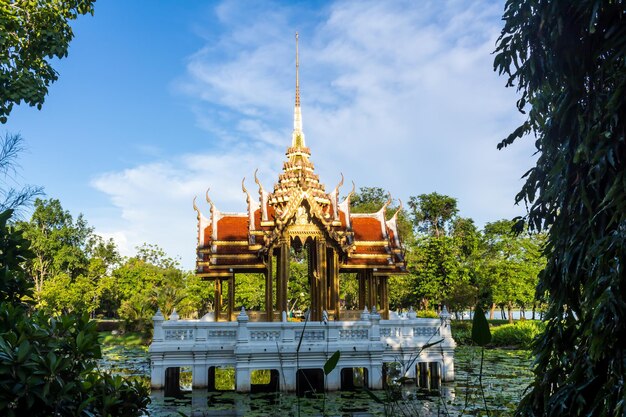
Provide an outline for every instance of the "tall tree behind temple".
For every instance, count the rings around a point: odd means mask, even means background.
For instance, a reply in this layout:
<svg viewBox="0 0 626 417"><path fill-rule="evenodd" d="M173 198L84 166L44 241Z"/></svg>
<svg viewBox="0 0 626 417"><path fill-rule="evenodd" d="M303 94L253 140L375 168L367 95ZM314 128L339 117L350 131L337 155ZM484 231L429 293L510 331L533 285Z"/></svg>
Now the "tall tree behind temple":
<svg viewBox="0 0 626 417"><path fill-rule="evenodd" d="M31 243L31 249L36 256L28 262L30 274L34 281L36 292L40 292L46 280L59 273L65 273L72 279L88 270L87 245L93 230L87 224L82 215L79 215L75 221L70 213L62 208L59 200L53 199L47 200L37 199L34 206L35 210L29 222L19 222L18 227L24 231L24 235Z"/></svg>
<svg viewBox="0 0 626 417"><path fill-rule="evenodd" d="M626 255L626 117L626 15L624 1L579 0L575 2L531 0L507 1L503 18L506 24L498 41L494 63L495 69L508 76L507 86L516 86L521 95L516 107L528 115L526 121L498 146L503 147L528 134L535 134L538 155L537 164L526 173L526 182L515 200L525 201L529 208L526 220L531 229L549 231L545 253L548 263L540 277L538 292L547 294L546 330L535 343L535 379L518 409L519 415L572 416L620 416L626 413L624 393L626 322L626 274L624 270Z"/></svg>
<svg viewBox="0 0 626 417"><path fill-rule="evenodd" d="M410 198L409 203L411 220L418 233L415 245L408 251L409 269L414 277L413 293L416 298L426 308L433 304L454 303L453 310L461 310L473 304L477 295L473 284L475 267L472 258L476 250L478 233L472 219L458 217L457 202L455 198L434 192Z"/></svg>
<svg viewBox="0 0 626 417"><path fill-rule="evenodd" d="M492 306L490 316L492 320L495 306L499 306L508 310L508 319L512 323L512 310L515 305L525 308L532 307L535 300L535 292L539 272L545 267L545 260L541 255L541 249L545 239L544 234L529 234L526 230L519 232L514 230L515 222L510 220L502 220L485 224L483 235L483 243L479 258L478 286L481 291L481 302Z"/></svg>

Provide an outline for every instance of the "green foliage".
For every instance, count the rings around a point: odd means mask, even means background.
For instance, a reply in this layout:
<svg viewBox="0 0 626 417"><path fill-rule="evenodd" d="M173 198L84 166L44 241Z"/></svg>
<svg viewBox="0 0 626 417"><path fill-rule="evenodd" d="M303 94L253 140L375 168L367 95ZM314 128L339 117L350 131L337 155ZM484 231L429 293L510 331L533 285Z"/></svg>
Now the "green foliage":
<svg viewBox="0 0 626 417"><path fill-rule="evenodd" d="M379 187L360 187L359 191L352 196L350 201L351 207L351 211L357 213L370 213L377 212L389 198L387 192L383 189Z"/></svg>
<svg viewBox="0 0 626 417"><path fill-rule="evenodd" d="M64 312L76 312L80 314L84 312L92 314L98 306L94 301L97 297L97 291L98 289L92 280L82 275L73 280L66 273L61 273L48 280L39 295L39 307L51 313L56 314Z"/></svg>
<svg viewBox="0 0 626 417"><path fill-rule="evenodd" d="M32 290L30 287L28 277L23 265L26 261L34 256L30 249L30 242L23 237L23 233L12 226L8 223L13 212L11 209L0 213L0 302L15 303L20 303L24 297L32 297Z"/></svg>
<svg viewBox="0 0 626 417"><path fill-rule="evenodd" d="M145 332L151 325L151 319L158 307L166 314L170 314L175 308L182 317L195 317L205 314L212 298L209 285L190 272L183 272L176 261L170 258L159 248L153 245L145 245L138 249L138 255L127 259L116 269L112 271L112 277L114 292L116 297L115 302L119 307L117 311L118 317L124 321L124 330Z"/></svg>
<svg viewBox="0 0 626 417"><path fill-rule="evenodd" d="M453 337L455 341L458 345L474 345L471 337L472 329L472 321L465 321L453 320L451 323L451 329Z"/></svg>
<svg viewBox="0 0 626 417"><path fill-rule="evenodd" d="M323 367L324 373L326 375L330 374L336 367L341 355L341 353L338 349L338 351L334 352L332 356L326 361Z"/></svg>
<svg viewBox="0 0 626 417"><path fill-rule="evenodd" d="M421 310L417 311L417 317L420 318L439 318L439 314L436 311L432 310Z"/></svg>
<svg viewBox="0 0 626 417"><path fill-rule="evenodd" d="M545 323L540 321L522 320L516 321L512 324L504 320L488 320L490 330L492 337L489 347L504 347L509 348L514 347L522 349L530 349L533 339L545 329ZM452 333L455 340L459 345L475 345L472 339L472 322L463 320L454 320L452 323Z"/></svg>
<svg viewBox="0 0 626 417"><path fill-rule="evenodd" d="M525 349L530 349L533 341L538 335L542 333L545 328L545 323L538 321L531 321L526 320L522 321L518 321L513 324L507 324L492 328L492 340L491 344L494 346L507 347L515 347Z"/></svg>
<svg viewBox="0 0 626 417"><path fill-rule="evenodd" d="M237 274L236 279L235 304L237 306L243 306L248 310L265 310L265 277L263 274L253 273L247 273L245 274ZM290 279L290 288L294 282ZM201 283L206 285L206 282Z"/></svg>
<svg viewBox="0 0 626 417"><path fill-rule="evenodd" d="M27 264L35 284L35 289L37 293L41 291L46 280L59 273L65 273L73 279L80 274L85 274L88 268L88 261L85 251L89 238L92 234L92 230L80 214L75 222L70 213L62 208L59 200L53 199L48 200L36 199L34 206L35 210L29 222L19 222L18 227L24 231L24 237L31 241L31 248L35 255Z"/></svg>
<svg viewBox="0 0 626 417"><path fill-rule="evenodd" d="M7 225L12 211L0 213L0 269L1 273L0 288L0 414L8 416L29 415L61 415L126 416L141 415L149 400L146 389L139 383L129 382L98 371L96 361L100 356L95 322L89 322L87 315L64 315L52 317L40 310L31 312L28 304L21 299L31 293L31 282L25 279L24 263L33 256L29 249L28 241L23 238L22 232Z"/></svg>
<svg viewBox="0 0 626 417"><path fill-rule="evenodd" d="M472 341L479 346L483 347L491 342L492 337L489 326L485 314L480 305L477 305L475 309L474 314L472 325Z"/></svg>
<svg viewBox="0 0 626 417"><path fill-rule="evenodd" d="M67 56L68 46L74 35L68 22L88 13L93 14L93 0L61 0L55 1L35 0L33 1L0 1L0 122L5 124L14 104L19 104L23 101L31 106L41 107L50 84L58 79L58 75L49 62L54 58L62 58Z"/></svg>
<svg viewBox="0 0 626 417"><path fill-rule="evenodd" d="M494 62L495 69L508 77L507 86L515 85L521 94L517 108L527 115L527 120L498 145L503 147L528 134L535 134L538 158L535 166L525 174L526 181L515 200L525 201L529 211L525 219L533 230L549 230L545 252L549 263L539 279L538 294L547 296L547 327L535 345L536 377L518 412L525 415L623 415L626 409L624 399L624 341L626 337L626 305L624 283L624 269L626 230L626 67L626 18L623 1L582 0L574 2L553 2L538 0L507 1L503 17L505 24L498 42Z"/></svg>
<svg viewBox="0 0 626 417"><path fill-rule="evenodd" d="M429 302L446 303L454 311L463 310L474 304L476 299L475 278L476 263L475 258L479 234L471 219L459 218L454 218L443 224L439 234L432 234L421 235L416 241L414 246L407 249L407 259L409 263L409 270L414 277L414 295L417 300L421 300L424 308L429 308ZM450 232L449 236L442 231L446 229Z"/></svg>
<svg viewBox="0 0 626 417"><path fill-rule="evenodd" d="M129 382L96 370L96 360L101 356L94 322L89 322L87 316L66 315L51 319L40 310L27 317L22 307L4 303L0 307L0 413L7 416L15 416L30 413L36 415L72 415L92 413L92 415L141 415L148 402L147 392L139 382Z"/></svg>
<svg viewBox="0 0 626 417"><path fill-rule="evenodd" d="M429 194L422 194L416 197L411 197L408 204L411 210L411 217L420 232L439 237L446 234L450 227L452 219L458 214L457 199L433 192Z"/></svg>
<svg viewBox="0 0 626 417"><path fill-rule="evenodd" d="M479 267L477 283L481 290L480 299L485 304L493 304L509 307L509 319L512 323L511 311L514 305L525 307L531 305L535 300L535 290L537 285L539 272L545 267L545 259L540 252L546 237L542 234L529 234L526 228L516 231L514 221L508 220L501 220L485 224Z"/></svg>

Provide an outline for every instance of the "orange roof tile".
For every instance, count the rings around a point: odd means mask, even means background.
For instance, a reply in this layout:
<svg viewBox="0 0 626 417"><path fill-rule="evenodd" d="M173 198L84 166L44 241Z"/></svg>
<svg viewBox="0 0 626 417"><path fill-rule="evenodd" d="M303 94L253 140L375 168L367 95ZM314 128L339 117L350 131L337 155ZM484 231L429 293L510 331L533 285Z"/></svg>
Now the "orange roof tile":
<svg viewBox="0 0 626 417"><path fill-rule="evenodd" d="M383 240L384 238L382 234L381 225L379 221L375 218L371 217L351 217L352 226L355 236L356 240L364 241L368 241Z"/></svg>
<svg viewBox="0 0 626 417"><path fill-rule="evenodd" d="M247 240L248 236L248 217L238 216L223 216L217 223L217 240Z"/></svg>

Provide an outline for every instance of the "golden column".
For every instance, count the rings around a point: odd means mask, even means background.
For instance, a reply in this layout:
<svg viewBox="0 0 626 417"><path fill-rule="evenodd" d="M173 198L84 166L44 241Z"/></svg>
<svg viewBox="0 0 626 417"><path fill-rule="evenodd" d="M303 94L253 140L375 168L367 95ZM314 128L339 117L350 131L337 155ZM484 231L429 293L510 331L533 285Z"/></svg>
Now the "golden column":
<svg viewBox="0 0 626 417"><path fill-rule="evenodd" d="M274 310L273 305L273 266L272 268L273 259L272 248L268 252L266 266L267 264L267 268L265 272L266 287L265 288L265 299L266 321L270 322L273 321Z"/></svg>
<svg viewBox="0 0 626 417"><path fill-rule="evenodd" d="M221 312L222 296L222 283L220 278L216 278L214 281L215 290L214 293L214 307L215 321L219 321Z"/></svg>
<svg viewBox="0 0 626 417"><path fill-rule="evenodd" d="M277 300L277 307L281 316L283 311L288 312L288 297L287 293L289 274L289 261L290 249L288 237L282 237L279 242L279 255L277 273L278 280L277 285L277 291L278 295Z"/></svg>

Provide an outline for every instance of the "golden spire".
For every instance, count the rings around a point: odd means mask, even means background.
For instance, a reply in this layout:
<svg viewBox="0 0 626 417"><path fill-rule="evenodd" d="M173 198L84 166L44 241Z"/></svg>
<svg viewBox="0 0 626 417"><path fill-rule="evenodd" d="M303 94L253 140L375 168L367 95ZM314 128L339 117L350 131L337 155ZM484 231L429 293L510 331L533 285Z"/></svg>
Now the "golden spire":
<svg viewBox="0 0 626 417"><path fill-rule="evenodd" d="M295 35L296 43L296 88L295 97L294 120L294 130L292 136L292 147L305 147L304 135L302 131L302 117L300 103L299 76L299 64L298 41L299 37L297 31Z"/></svg>
<svg viewBox="0 0 626 417"><path fill-rule="evenodd" d="M295 101L295 105L296 107L300 107L300 101L299 80L299 62L298 45L298 41L299 37L297 31L295 35L296 43L296 84Z"/></svg>

